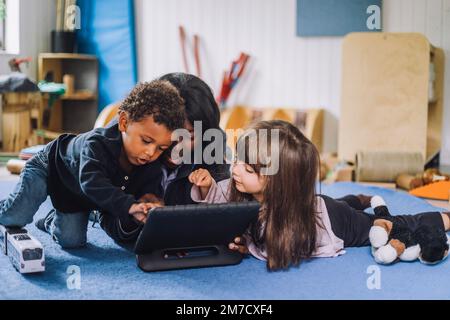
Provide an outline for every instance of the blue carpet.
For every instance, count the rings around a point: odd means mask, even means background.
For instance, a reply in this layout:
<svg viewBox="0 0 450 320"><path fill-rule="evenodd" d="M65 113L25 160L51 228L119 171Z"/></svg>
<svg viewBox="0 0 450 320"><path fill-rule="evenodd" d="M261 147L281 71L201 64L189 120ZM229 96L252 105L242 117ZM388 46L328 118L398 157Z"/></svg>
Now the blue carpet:
<svg viewBox="0 0 450 320"><path fill-rule="evenodd" d="M371 276L367 272L368 267L375 264L368 248L350 248L345 255L335 258L314 259L288 271L272 273L266 271L265 263L252 258L245 258L241 264L233 266L146 273L137 268L133 253L117 245L98 227L90 227L88 233L88 246L83 249L64 251L51 240L50 236L37 230L33 224L27 229L42 242L46 251L46 273L23 276L16 272L6 256L0 256L0 299L7 299L446 299L450 298L450 259L434 266L424 265L418 262L408 263L400 263L390 266L378 266L380 271L381 288L370 290L367 286L367 279ZM338 183L328 186L322 186L322 192L333 197L337 197L352 193L378 194L384 197L393 213L413 213L437 209L424 201L400 192L373 187L366 187L351 183ZM81 274L81 288L77 290L69 290L67 284L67 268L72 265L80 266ZM14 182L0 182L0 198L4 198L13 188ZM41 207L35 219L43 216L51 208L48 200Z"/></svg>

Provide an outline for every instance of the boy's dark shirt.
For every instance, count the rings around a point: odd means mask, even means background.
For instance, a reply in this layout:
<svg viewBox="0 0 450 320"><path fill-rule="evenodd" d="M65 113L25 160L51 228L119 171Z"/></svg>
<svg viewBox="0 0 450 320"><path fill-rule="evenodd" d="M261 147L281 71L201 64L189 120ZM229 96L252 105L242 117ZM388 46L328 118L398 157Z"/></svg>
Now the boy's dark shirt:
<svg viewBox="0 0 450 320"><path fill-rule="evenodd" d="M61 212L67 213L97 210L116 216L127 215L132 204L136 202L136 196L142 194L141 189L154 177L158 178L160 170L157 162L142 166L134 166L132 172L127 173L119 166L119 158L123 145L122 139L117 120L113 120L106 128L98 128L80 135L64 134L46 146L49 158L48 179L48 191L54 207Z"/></svg>

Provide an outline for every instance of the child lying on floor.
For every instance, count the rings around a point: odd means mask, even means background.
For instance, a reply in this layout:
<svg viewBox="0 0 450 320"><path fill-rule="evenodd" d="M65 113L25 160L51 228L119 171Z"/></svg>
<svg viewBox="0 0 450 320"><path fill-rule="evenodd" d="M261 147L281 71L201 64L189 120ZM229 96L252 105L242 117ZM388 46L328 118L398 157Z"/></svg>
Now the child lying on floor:
<svg viewBox="0 0 450 320"><path fill-rule="evenodd" d="M207 170L200 169L192 173L189 178L194 185L191 192L192 199L198 202L215 203L254 200L261 202L261 209L258 220L251 225L244 237L236 238L230 249L251 254L257 258L267 261L268 270L286 269L293 265L298 265L302 259L313 257L335 257L344 253L344 247L370 246L369 231L373 224L375 216L364 212L370 205L370 196L349 196L336 200L324 195L317 195L316 190L319 162L319 154L314 146L295 126L283 121L264 121L258 123L241 136L237 144L236 160L232 168L232 178L216 183ZM428 224L446 231L450 228L450 213L429 212L413 215L405 215L401 218L410 225ZM262 174L263 168L271 163L276 155L271 153L270 139L265 147L260 140L262 130L268 132L278 128L279 136L278 150L279 158L278 172L271 175Z"/></svg>
<svg viewBox="0 0 450 320"><path fill-rule="evenodd" d="M64 134L49 144L26 163L14 191L4 200L0 201L0 224L7 227L22 227L32 222L35 214L41 204L49 194L54 208L47 217L36 222L38 228L50 233L55 241L65 248L72 248L85 245L89 211L100 210L105 214L123 217L123 228L136 229L136 220L142 221L153 204L136 202L135 196L154 174L154 169L151 164L172 144L171 139L172 131L184 125L184 103L177 90L168 82L159 80L137 85L119 107L119 118L105 128L96 129L80 135Z"/></svg>

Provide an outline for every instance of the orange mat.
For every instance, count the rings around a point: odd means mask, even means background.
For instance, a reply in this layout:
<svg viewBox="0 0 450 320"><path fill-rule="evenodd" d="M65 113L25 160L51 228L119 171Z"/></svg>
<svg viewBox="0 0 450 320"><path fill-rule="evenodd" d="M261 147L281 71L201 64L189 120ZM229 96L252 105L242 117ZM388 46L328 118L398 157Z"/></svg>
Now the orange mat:
<svg viewBox="0 0 450 320"><path fill-rule="evenodd" d="M440 200L449 200L450 186L450 181L438 181L425 186L420 187L409 191L410 194L420 197L425 198Z"/></svg>

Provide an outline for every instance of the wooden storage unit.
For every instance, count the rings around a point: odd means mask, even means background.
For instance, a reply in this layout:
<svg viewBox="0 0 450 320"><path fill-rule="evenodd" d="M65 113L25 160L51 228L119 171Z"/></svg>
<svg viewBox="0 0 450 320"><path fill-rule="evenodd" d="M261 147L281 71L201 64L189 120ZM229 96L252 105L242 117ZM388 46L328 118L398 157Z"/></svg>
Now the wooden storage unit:
<svg viewBox="0 0 450 320"><path fill-rule="evenodd" d="M98 62L96 56L81 54L55 53L43 53L39 55L38 70L38 80L44 80L48 72L53 73L53 82L62 83L64 75L74 75L74 92L70 94L65 94L55 101L51 108L49 123L47 129L54 132L68 132L79 133L88 131L93 128L98 112ZM45 108L48 103L48 95L43 95L43 104Z"/></svg>
<svg viewBox="0 0 450 320"><path fill-rule="evenodd" d="M32 138L33 130L36 129L40 129L42 121L42 110L41 97L39 92L13 92L9 93L5 93L1 95L2 103L2 152L18 152L23 148L33 144Z"/></svg>
<svg viewBox="0 0 450 320"><path fill-rule="evenodd" d="M422 154L425 163L436 155L441 147L442 117L443 109L444 53L442 49L433 47L422 34L414 33L354 33L346 36L343 43L342 70L341 110L339 125L339 138L338 153L340 159L354 161L357 151L383 151L418 152ZM429 100L430 80L430 64L434 64L435 76L433 89L435 98Z"/></svg>
<svg viewBox="0 0 450 320"><path fill-rule="evenodd" d="M247 126L254 122L264 120L268 121L273 120L283 120L291 123L298 127L305 136L312 141L319 151L322 152L323 138L323 108L312 109L280 108L256 108L238 105L221 111L220 127L224 130L236 130L227 137L227 145L234 151L235 145L239 136Z"/></svg>

